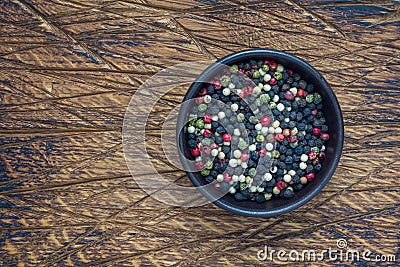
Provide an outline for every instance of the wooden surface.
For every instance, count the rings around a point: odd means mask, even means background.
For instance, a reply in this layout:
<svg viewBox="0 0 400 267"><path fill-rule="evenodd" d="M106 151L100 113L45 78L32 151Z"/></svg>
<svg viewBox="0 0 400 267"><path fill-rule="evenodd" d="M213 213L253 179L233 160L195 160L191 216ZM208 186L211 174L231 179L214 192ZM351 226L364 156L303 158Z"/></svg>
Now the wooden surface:
<svg viewBox="0 0 400 267"><path fill-rule="evenodd" d="M257 252L266 245L276 250L336 248L338 238L346 239L350 249L369 249L375 254L395 254L400 262L400 183L399 142L400 52L400 1L376 0L352 1L329 0L225 1L197 0L0 0L0 266L266 266L270 264L257 260ZM249 47L268 47L290 52L306 60L319 70L333 87L343 110L345 125L345 146L339 166L327 187L308 204L289 214L269 219L247 218L233 215L211 204L195 208L172 207L158 202L139 189L128 170L123 156L121 131L124 113L132 95L145 80L163 68L187 61L212 60ZM158 169L183 184L188 184L184 172L163 163L160 153L155 153L154 161ZM167 95L160 104L172 108L186 94L183 86L176 94ZM358 262L358 266L395 266L394 263L372 263ZM157 152L157 137L148 137L148 145ZM281 263L293 266L306 265L302 263ZM317 264L329 266L334 263L325 261Z"/></svg>

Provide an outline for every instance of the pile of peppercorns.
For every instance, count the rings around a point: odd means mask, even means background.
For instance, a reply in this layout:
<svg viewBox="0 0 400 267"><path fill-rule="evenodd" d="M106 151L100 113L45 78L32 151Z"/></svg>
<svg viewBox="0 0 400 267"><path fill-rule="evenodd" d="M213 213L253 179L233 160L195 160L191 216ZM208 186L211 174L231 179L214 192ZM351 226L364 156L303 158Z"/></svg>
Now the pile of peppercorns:
<svg viewBox="0 0 400 267"><path fill-rule="evenodd" d="M247 199L261 203L275 196L288 199L293 197L295 192L314 179L317 172L321 170L321 161L325 156L324 142L329 139L328 128L322 112L322 96L314 90L314 86L302 79L300 75L286 68L274 60L252 60L224 68L219 75L207 84L198 92L185 129L188 136L187 148L195 161L195 166L204 177L207 183L214 183L215 189L229 191L239 201Z"/></svg>

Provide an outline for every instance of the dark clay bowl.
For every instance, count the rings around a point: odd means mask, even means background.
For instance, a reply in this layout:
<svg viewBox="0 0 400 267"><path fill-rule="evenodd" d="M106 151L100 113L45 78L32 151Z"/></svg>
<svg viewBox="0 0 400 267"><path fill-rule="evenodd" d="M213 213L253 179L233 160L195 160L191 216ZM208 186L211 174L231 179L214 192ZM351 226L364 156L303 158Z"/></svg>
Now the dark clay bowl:
<svg viewBox="0 0 400 267"><path fill-rule="evenodd" d="M252 49L231 54L217 61L221 64L229 65L253 59L274 59L286 67L300 74L303 79L310 83L314 84L315 90L323 97L323 112L329 128L330 139L325 143L326 151L326 157L322 162L322 169L317 174L314 180L306 185L303 189L295 193L294 197L290 199L283 199L275 198L263 203L248 200L240 202L235 200L234 196L229 193L217 200L213 201L214 204L226 210L240 215L260 217L270 217L289 212L303 205L314 197L321 191L331 178L338 164L342 151L344 136L344 132L342 115L338 101L330 86L318 71L304 61L292 55L280 51L263 49ZM181 152L180 157L189 156L187 152L187 136L182 130L182 125L186 122L189 111L181 109L179 114L177 127L178 141L179 148ZM219 71L220 65L214 64L209 67L199 76L198 81L206 81L211 80ZM184 101L195 97L200 88L203 88L204 83L200 82L194 82L189 89L184 99ZM204 177L199 173L186 172L188 176L196 187L202 186L206 184ZM213 199L214 192L199 188L202 194L209 199ZM184 168L186 163L182 161Z"/></svg>

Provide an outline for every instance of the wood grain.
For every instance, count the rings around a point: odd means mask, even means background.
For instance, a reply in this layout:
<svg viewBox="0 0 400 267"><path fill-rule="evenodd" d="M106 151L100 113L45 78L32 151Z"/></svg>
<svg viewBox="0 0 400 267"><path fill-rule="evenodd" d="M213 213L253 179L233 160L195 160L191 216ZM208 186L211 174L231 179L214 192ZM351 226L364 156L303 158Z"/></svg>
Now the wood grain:
<svg viewBox="0 0 400 267"><path fill-rule="evenodd" d="M369 249L375 254L396 255L398 265L400 258L400 162L400 121L399 116L400 78L400 6L398 1L380 0L347 1L331 0L312 1L308 0L222 0L97 0L1 0L0 8L0 266L263 266L272 264L257 260L257 252L266 245L276 250L335 248L338 238L346 239L351 249ZM196 208L181 208L168 206L155 200L138 187L129 172L123 155L121 130L125 111L131 97L145 80L164 68L188 61L214 60L230 53L252 47L265 47L287 51L308 61L320 71L332 86L340 102L345 122L345 146L339 167L328 186L312 201L294 212L271 219L247 218L233 215L210 204ZM190 185L183 171L166 164L158 152L158 129L150 127L147 145L154 152L152 161L160 172L177 183ZM162 117L183 98L186 88L182 87L164 97L156 114ZM395 262L387 263L343 262L341 266L396 266ZM307 264L275 261L275 265L298 266ZM322 261L317 266L331 266L334 262Z"/></svg>

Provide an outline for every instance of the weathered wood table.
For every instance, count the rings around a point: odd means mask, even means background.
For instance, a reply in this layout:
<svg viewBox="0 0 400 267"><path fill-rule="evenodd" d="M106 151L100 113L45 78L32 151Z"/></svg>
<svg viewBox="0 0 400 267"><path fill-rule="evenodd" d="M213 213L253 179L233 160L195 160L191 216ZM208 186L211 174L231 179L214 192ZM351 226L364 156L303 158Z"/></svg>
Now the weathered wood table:
<svg viewBox="0 0 400 267"><path fill-rule="evenodd" d="M400 6L399 1L379 0L349 1L343 0L256 0L252 1L168 0L0 0L0 266L270 266L272 260L260 261L256 254L265 248L284 251L310 249L317 251L337 249L337 242L347 242L347 249L360 252L360 261L324 259L312 265L327 266L337 263L346 266L394 265L392 254L400 262L400 179L399 115L400 79ZM210 204L194 208L171 207L155 200L138 187L128 170L124 159L121 129L126 108L133 94L145 80L164 68L188 61L214 60L230 53L253 47L273 48L292 53L306 60L318 69L333 87L342 107L345 123L345 146L339 167L327 187L308 204L289 214L267 219L239 217ZM154 150L153 159L159 171L174 177L181 183L189 185L183 171L164 163L158 152L158 138L155 133L147 137L147 145ZM173 108L183 97L188 87L183 87L175 93L167 95L160 106ZM294 266L308 265L308 263L279 260L275 253L272 263ZM361 258L363 250L370 250L371 263Z"/></svg>

